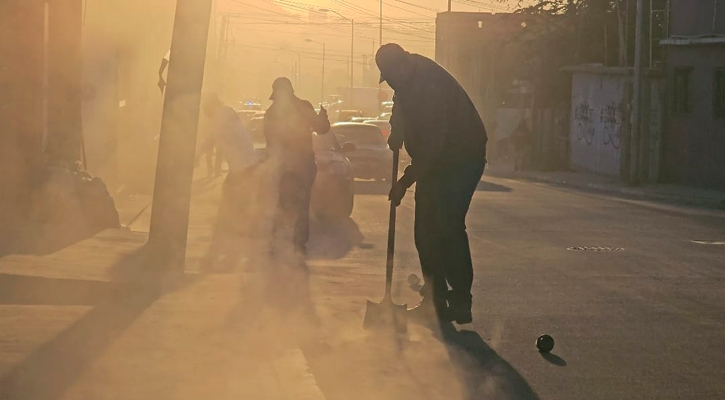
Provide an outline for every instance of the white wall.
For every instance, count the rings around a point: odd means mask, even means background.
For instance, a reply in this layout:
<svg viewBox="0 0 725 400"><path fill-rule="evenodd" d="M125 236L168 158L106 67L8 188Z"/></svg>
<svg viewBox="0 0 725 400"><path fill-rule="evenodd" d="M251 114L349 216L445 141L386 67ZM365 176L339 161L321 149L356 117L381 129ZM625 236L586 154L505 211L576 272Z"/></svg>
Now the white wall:
<svg viewBox="0 0 725 400"><path fill-rule="evenodd" d="M619 176L622 143L625 137L628 115L626 97L629 79L628 75L612 74L602 74L590 72L573 72L572 101L570 135L572 167L592 172L615 176Z"/></svg>

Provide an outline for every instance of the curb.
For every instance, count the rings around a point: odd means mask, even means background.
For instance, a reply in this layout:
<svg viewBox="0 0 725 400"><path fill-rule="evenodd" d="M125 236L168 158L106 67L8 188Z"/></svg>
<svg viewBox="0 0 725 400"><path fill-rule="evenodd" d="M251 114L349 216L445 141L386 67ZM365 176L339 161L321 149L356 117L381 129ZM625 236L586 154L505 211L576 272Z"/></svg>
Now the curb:
<svg viewBox="0 0 725 400"><path fill-rule="evenodd" d="M698 196L690 196L672 195L653 193L648 193L644 190L640 188L631 188L619 185L615 183L609 184L578 182L565 181L556 178L550 177L531 175L524 175L514 174L509 178L550 184L565 187L589 190L603 193L614 194L640 200L644 200L655 201L679 205L683 205L721 210L725 210L725 195L721 198L710 198Z"/></svg>

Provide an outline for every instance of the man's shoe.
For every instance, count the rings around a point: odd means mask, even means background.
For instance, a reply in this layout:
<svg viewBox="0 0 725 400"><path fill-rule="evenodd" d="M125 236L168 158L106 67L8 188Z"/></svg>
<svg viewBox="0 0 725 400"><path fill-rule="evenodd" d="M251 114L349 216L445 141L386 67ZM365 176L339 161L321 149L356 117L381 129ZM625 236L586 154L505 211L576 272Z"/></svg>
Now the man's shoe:
<svg viewBox="0 0 725 400"><path fill-rule="evenodd" d="M448 313L449 311L450 320L455 322L460 325L472 323L472 314L471 309L458 309L449 308Z"/></svg>
<svg viewBox="0 0 725 400"><path fill-rule="evenodd" d="M452 321L454 321L458 324L468 324L472 322L472 297L470 294L462 295L457 295L453 292L449 292L448 304L449 303L448 311Z"/></svg>
<svg viewBox="0 0 725 400"><path fill-rule="evenodd" d="M449 322L453 320L450 315L447 304L445 302L435 301L428 297L424 297L419 304L407 310L407 318L421 322L442 321Z"/></svg>

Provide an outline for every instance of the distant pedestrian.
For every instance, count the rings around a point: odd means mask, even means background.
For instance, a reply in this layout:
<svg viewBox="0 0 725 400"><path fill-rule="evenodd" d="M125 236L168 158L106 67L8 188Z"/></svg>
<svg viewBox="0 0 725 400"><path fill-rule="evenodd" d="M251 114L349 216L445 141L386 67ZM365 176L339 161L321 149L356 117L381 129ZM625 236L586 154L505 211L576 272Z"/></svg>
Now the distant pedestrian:
<svg viewBox="0 0 725 400"><path fill-rule="evenodd" d="M209 117L213 122L210 127L211 133L215 138L217 146L225 149L226 158L229 168L229 172L222 185L222 197L212 238L212 242L205 261L206 267L217 270L221 269L225 270L233 268L239 256L240 245L236 240L250 233L250 221L244 218L245 212L253 200L250 196L257 191L250 188L257 161L250 132L246 129L234 109L223 104L215 93L206 93L203 98L202 107L205 115Z"/></svg>
<svg viewBox="0 0 725 400"><path fill-rule="evenodd" d="M318 115L311 103L296 96L289 78L280 77L273 82L273 92L270 98L273 102L265 114L264 121L264 130L267 146L268 157L274 164L279 166L280 194L279 202L281 210L292 216L294 228L293 241L295 251L302 256L306 255L310 223L309 212L312 188L317 172L313 147L313 133L326 134L330 129L330 124L326 110L322 106Z"/></svg>
<svg viewBox="0 0 725 400"><path fill-rule="evenodd" d="M514 146L515 162L515 171L521 171L525 169L527 165L532 145L532 134L526 123L525 119L522 119L512 133L511 138Z"/></svg>
<svg viewBox="0 0 725 400"><path fill-rule="evenodd" d="M392 131L388 141L391 149L398 150L404 144L412 160L402 177L393 185L388 198L398 206L412 183L417 183L415 197L415 240L425 281L421 294L423 298L421 304L411 310L412 316L436 316L440 319L471 323L473 269L465 221L472 197L479 183L485 167L487 135L484 125L472 101L454 77L434 61L423 56L407 52L397 44L387 44L378 49L376 62L381 72L381 82L386 81L395 90L394 105L391 119Z"/></svg>
<svg viewBox="0 0 725 400"><path fill-rule="evenodd" d="M205 158L208 177L219 177L221 174L221 169L224 158L223 149L223 144L220 137L220 127L226 123L225 119L229 117L229 112L218 112L217 105L224 106L216 94L205 94L204 118L200 123L201 128L200 131L201 141L197 158L197 163L202 156ZM230 110L234 111L231 107L223 106Z"/></svg>

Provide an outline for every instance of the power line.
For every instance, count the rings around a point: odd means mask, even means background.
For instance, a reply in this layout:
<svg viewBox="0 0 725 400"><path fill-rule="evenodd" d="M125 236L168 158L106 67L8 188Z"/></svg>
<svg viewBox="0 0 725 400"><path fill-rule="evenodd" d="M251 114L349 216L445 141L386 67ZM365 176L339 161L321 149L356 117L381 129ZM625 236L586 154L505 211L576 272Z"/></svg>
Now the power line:
<svg viewBox="0 0 725 400"><path fill-rule="evenodd" d="M476 7L492 11L499 12L510 12L511 10L510 6L504 6L493 3L489 1L485 3L481 1L471 0L453 0L454 3L465 5L472 7Z"/></svg>
<svg viewBox="0 0 725 400"><path fill-rule="evenodd" d="M431 8L419 5L405 1L401 0L394 0L394 1L405 4L422 9L433 12L438 13L438 10L436 9Z"/></svg>

